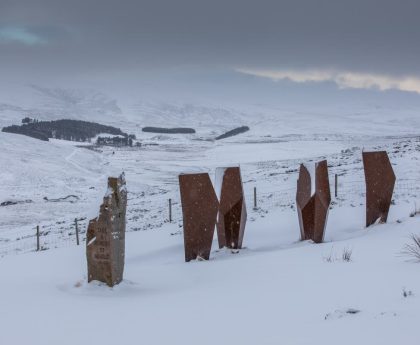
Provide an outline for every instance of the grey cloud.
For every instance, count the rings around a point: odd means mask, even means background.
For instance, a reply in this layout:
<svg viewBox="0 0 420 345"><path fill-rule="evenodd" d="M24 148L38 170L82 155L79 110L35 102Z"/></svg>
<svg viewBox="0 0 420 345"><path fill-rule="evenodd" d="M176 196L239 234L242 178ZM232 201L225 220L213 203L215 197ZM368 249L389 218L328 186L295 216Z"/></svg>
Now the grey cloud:
<svg viewBox="0 0 420 345"><path fill-rule="evenodd" d="M4 26L0 28L0 43L11 44L17 43L29 46L43 45L50 44L58 43L68 38L68 33L65 29L57 27L47 26Z"/></svg>
<svg viewBox="0 0 420 345"><path fill-rule="evenodd" d="M55 45L41 48L33 47L25 51L25 58L16 57L23 52L17 47L1 47L3 66L19 69L25 64L48 73L106 73L110 71L125 71L130 69L171 68L182 66L224 67L229 68L244 67L268 69L289 68L341 69L369 73L384 73L392 75L420 75L420 46L417 41L420 36L420 23L417 16L420 11L420 2L416 0L393 1L389 0L358 0L348 1L326 0L291 0L283 1L215 0L211 1L191 0L118 1L102 0L45 1L31 0L2 0L0 7L0 24L30 28L41 37L49 37Z"/></svg>
<svg viewBox="0 0 420 345"><path fill-rule="evenodd" d="M0 27L0 44L7 44L11 43L12 44L16 43L30 46L42 44L46 44L47 40L43 37L25 28L21 27Z"/></svg>

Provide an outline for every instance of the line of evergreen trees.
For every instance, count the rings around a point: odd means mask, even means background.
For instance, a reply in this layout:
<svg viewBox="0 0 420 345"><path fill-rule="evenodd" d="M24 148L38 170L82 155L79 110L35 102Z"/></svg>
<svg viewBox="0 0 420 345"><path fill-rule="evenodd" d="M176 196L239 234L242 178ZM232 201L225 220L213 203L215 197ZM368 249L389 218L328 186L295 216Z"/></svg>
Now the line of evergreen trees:
<svg viewBox="0 0 420 345"><path fill-rule="evenodd" d="M102 125L97 123L77 120L70 120L66 119L53 121L39 121L35 120L29 121L25 118L21 126L15 125L3 128L2 131L5 132L25 135L42 140L47 141L52 138L75 141L87 141L101 133L105 133L113 135L121 135L125 137L129 137L126 133L122 132L121 129L115 127Z"/></svg>
<svg viewBox="0 0 420 345"><path fill-rule="evenodd" d="M227 132L215 138L217 140L219 140L234 136L245 132L249 131L249 127L247 126L241 126Z"/></svg>
<svg viewBox="0 0 420 345"><path fill-rule="evenodd" d="M196 131L192 128L171 128L151 127L145 127L141 129L144 132L156 133L165 134L194 134Z"/></svg>

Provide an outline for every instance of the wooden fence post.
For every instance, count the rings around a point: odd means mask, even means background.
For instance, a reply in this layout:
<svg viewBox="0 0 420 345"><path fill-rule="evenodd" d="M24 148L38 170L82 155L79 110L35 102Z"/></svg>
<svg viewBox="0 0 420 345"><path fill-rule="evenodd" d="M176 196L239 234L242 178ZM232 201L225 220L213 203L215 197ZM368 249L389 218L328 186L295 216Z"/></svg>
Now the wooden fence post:
<svg viewBox="0 0 420 345"><path fill-rule="evenodd" d="M254 209L257 209L257 189L258 188L254 187Z"/></svg>
<svg viewBox="0 0 420 345"><path fill-rule="evenodd" d="M335 198L337 198L338 194L338 176L339 175L335 174Z"/></svg>
<svg viewBox="0 0 420 345"><path fill-rule="evenodd" d="M40 251L40 231L39 226L38 224L36 228L37 232L36 234L37 238L37 251Z"/></svg>
<svg viewBox="0 0 420 345"><path fill-rule="evenodd" d="M170 197L169 202L169 222L172 222L172 201Z"/></svg>
<svg viewBox="0 0 420 345"><path fill-rule="evenodd" d="M78 246L79 244L79 236L78 221L76 217L75 220L75 224L76 238L76 242Z"/></svg>

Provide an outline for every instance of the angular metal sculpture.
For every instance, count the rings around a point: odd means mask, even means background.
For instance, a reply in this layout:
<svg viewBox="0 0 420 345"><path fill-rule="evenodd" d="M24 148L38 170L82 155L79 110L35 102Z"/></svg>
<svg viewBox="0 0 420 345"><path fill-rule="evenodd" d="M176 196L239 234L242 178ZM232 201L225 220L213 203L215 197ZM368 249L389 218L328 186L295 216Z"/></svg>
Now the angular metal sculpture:
<svg viewBox="0 0 420 345"><path fill-rule="evenodd" d="M183 218L185 258L186 262L197 259L202 259L209 260L211 248L214 233L219 203L209 176L207 173L199 173L197 174L183 174L179 175L179 179Z"/></svg>
<svg viewBox="0 0 420 345"><path fill-rule="evenodd" d="M127 195L125 179L123 173L119 178L110 177L108 180L108 189L100 209L99 216L89 222L86 241L86 250L88 270L88 282L95 280L103 282L111 287L121 282L123 278L125 250L125 238L126 216Z"/></svg>
<svg viewBox="0 0 420 345"><path fill-rule="evenodd" d="M230 167L228 168L218 168L216 171L216 179L220 178L221 184L220 201L217 225L217 229L219 248L225 247L234 249L238 249L242 248L242 244L247 216L247 214L241 175L239 167Z"/></svg>
<svg viewBox="0 0 420 345"><path fill-rule="evenodd" d="M296 199L301 235L301 240L312 240L316 243L321 243L323 242L328 213L331 200L327 161L325 160L315 164L315 172L314 181L311 180L311 176L305 165L301 164L300 168L299 177L297 184L297 192ZM313 189L312 183L315 184Z"/></svg>
<svg viewBox="0 0 420 345"><path fill-rule="evenodd" d="M379 220L380 223L386 223L392 198L396 178L386 151L378 151L374 152L362 152L366 186L366 228Z"/></svg>

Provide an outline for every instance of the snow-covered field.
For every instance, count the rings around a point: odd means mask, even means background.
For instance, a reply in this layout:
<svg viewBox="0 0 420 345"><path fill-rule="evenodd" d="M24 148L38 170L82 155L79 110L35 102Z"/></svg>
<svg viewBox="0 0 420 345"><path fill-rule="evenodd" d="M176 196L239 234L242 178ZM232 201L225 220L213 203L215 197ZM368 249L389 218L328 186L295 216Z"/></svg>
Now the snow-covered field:
<svg viewBox="0 0 420 345"><path fill-rule="evenodd" d="M239 109L186 105L134 105L129 115L111 101L97 95L91 97L37 89L55 99L47 116L71 103L77 119L88 110L102 114L92 119L116 126L136 135L144 145L139 148L93 148L57 140L45 142L14 134L0 133L0 203L10 201L17 204L0 207L0 344L116 344L232 344L411 344L416 342L420 317L420 268L401 253L411 234L420 234L420 217L409 217L419 203L420 183L420 119L415 111L367 110L359 113L327 111L323 113L291 112L270 107ZM207 170L214 181L215 168L237 164L241 166L248 208L248 220L244 240L245 248L236 254L217 248L215 240L211 261L184 263L181 208L179 204L178 173ZM74 219L78 217L83 237L87 220L96 214L106 187L106 177L125 171L129 196L127 218L125 281L112 289L99 284L87 284L85 247L75 245ZM339 175L338 198L333 197L324 244L300 242L298 221L294 206L296 182L299 164L328 158L331 187L335 173ZM361 153L363 149L387 149L397 177L397 183L388 224L364 228L364 181ZM192 125L198 132L194 135L157 135L142 133L141 126L160 125ZM217 142L210 139L236 125L249 125L252 130L242 135ZM24 106L16 110L8 103L0 108L4 125L19 122ZM41 230L41 252L33 252L36 245L35 228L38 224ZM168 222L168 198L173 200L173 223ZM253 209L253 187L258 193L258 209ZM352 252L350 263L341 259L344 250ZM154 113L153 121L145 122Z"/></svg>
<svg viewBox="0 0 420 345"><path fill-rule="evenodd" d="M409 263L399 255L411 232L418 232L419 218L408 218L409 206L394 206L388 225L375 226L368 230L363 228L363 207L345 207L333 209L330 214L326 243L318 245L298 242L296 215L292 210L270 212L262 219L248 223L245 239L246 247L238 254L215 250L209 262L183 263L182 234L173 235L178 226L167 224L158 231L130 232L126 239L126 256L125 279L122 284L112 289L102 285L86 283L85 251L83 246L5 257L0 261L2 306L2 343L17 344L69 344L91 342L105 344L145 342L149 344L180 343L303 344L346 344L363 343L384 344L411 343L416 339L420 305L418 297L420 280L418 273L418 264ZM344 249L352 250L351 262L343 262L340 258ZM352 308L360 312L354 314L347 313ZM326 261L332 255L334 262Z"/></svg>

